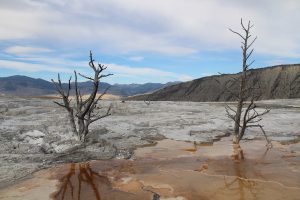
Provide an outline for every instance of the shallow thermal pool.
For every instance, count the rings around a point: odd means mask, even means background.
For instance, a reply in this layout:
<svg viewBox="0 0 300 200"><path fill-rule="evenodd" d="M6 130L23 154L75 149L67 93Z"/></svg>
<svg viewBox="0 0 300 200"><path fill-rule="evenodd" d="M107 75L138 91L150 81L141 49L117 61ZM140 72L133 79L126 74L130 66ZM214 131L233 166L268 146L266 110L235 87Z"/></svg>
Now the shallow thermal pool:
<svg viewBox="0 0 300 200"><path fill-rule="evenodd" d="M230 157L232 146L229 138L224 138L210 146L201 146L191 142L187 142L171 140L161 140L154 146L143 147L136 150L133 158L129 160L118 159L65 164L37 172L30 178L0 191L0 199L26 199L30 200L39 199L67 199L126 200L156 199L181 200L218 199L222 200L247 199L299 199L300 193L300 143L285 145L274 142L274 148L266 152L265 141L246 141L241 144L247 158L243 161L233 161Z"/></svg>

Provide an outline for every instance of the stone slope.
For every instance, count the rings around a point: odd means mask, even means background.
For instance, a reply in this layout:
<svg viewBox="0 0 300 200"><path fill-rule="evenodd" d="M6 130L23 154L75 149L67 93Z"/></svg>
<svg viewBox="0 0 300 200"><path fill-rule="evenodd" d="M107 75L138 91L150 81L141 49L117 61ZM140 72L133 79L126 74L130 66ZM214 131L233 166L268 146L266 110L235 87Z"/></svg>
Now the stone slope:
<svg viewBox="0 0 300 200"><path fill-rule="evenodd" d="M225 84L233 78L239 77L239 74L226 74L222 75L218 75L200 78L195 80L166 87L153 93L129 97L130 100L140 100L163 101L226 101L230 101L235 99L231 92L227 91ZM281 65L270 67L249 70L249 78L248 85L255 85L257 88L260 84L261 92L260 99L279 99L300 98L300 64L295 64L291 65ZM230 91L237 91L238 87L238 83L237 82L230 87Z"/></svg>

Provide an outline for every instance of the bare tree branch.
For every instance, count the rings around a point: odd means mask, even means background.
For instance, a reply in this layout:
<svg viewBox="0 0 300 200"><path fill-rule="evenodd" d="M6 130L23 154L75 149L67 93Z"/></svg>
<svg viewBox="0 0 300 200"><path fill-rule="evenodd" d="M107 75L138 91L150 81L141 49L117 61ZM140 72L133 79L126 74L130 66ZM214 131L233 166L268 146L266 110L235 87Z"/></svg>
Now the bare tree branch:
<svg viewBox="0 0 300 200"><path fill-rule="evenodd" d="M239 33L229 28L229 30L233 33L237 34L238 35L244 40L246 39Z"/></svg>
<svg viewBox="0 0 300 200"><path fill-rule="evenodd" d="M78 73L81 77L85 78L92 81L92 91L85 100L79 89L78 84L78 80L77 73L78 72L74 71L75 79L75 94L76 104L71 106L71 99L69 98L71 87L71 77L69 80L68 87L65 93L61 81L59 73L58 76L58 80L56 83L53 79L52 81L57 91L60 95L62 97L63 103L57 102L53 102L56 104L64 108L68 111L72 129L73 131L78 137L82 142L84 142L89 131L89 125L94 122L110 115L111 105L107 110L107 112L103 115L99 115L99 111L96 115L95 110L99 101L107 91L108 89L107 87L103 94L102 94L97 97L98 89L99 89L100 79L106 77L113 75L111 74L101 74L106 69L108 68L103 65L99 64L95 67L93 56L90 50L90 57L89 64L90 68L94 71L94 75L95 76L91 77ZM75 116L76 120L77 123L75 123Z"/></svg>

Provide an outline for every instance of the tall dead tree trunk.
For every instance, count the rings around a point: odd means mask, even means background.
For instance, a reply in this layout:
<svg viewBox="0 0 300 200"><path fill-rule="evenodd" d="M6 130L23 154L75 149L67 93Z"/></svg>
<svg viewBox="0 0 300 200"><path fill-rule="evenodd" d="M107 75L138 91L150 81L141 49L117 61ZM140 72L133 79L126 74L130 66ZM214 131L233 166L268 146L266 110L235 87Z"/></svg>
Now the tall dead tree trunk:
<svg viewBox="0 0 300 200"><path fill-rule="evenodd" d="M107 68L103 65L99 64L95 66L91 51L90 56L89 66L93 69L94 73L94 77L89 77L85 75L79 74L79 75L88 80L92 81L93 85L92 92L85 99L78 88L77 73L78 72L74 71L75 79L75 100L77 101L71 104L70 92L71 88L71 78L69 79L68 86L67 90L65 91L61 82L60 76L58 73L58 81L56 82L52 79L53 84L54 84L56 89L60 95L62 99L63 103L57 102L53 102L67 110L70 123L73 133L77 136L80 141L84 142L89 132L89 125L94 122L110 115L110 106L104 114L100 114L100 111L97 111L97 105L98 103L106 92L108 88L104 91L101 95L97 96L100 80L100 79L111 75L113 74L101 74Z"/></svg>
<svg viewBox="0 0 300 200"><path fill-rule="evenodd" d="M252 127L258 127L263 133L267 140L268 144L271 142L268 140L262 125L261 126L258 122L262 120L262 118L260 118L271 110L266 109L260 113L256 110L257 106L255 102L259 97L260 85L256 86L250 83L249 78L249 67L253 64L254 60L250 62L248 62L254 50L253 48L250 50L257 38L256 36L253 40L250 39L251 37L250 31L253 26L249 20L245 26L241 18L241 25L243 32L241 33L228 29L233 33L237 35L242 39L241 44L242 42L241 50L242 48L242 71L239 78L234 78L234 84L239 82L238 94L233 94L237 99L237 105L235 109L226 104L226 112L228 117L234 121L233 144L234 148L234 152L233 156L238 159L240 158L243 159L244 157L243 152L239 144L240 141L243 137L247 128ZM233 93L231 89L227 89ZM247 102L248 99L251 102Z"/></svg>

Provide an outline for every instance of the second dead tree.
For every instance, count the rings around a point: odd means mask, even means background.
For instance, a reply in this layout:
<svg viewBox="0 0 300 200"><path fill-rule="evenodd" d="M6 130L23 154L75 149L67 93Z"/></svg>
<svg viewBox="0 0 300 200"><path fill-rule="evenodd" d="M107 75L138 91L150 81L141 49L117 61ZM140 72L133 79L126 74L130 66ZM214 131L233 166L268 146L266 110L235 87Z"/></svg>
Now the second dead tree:
<svg viewBox="0 0 300 200"><path fill-rule="evenodd" d="M225 86L226 90L237 100L237 104L235 108L227 104L225 107L227 116L234 121L233 140L233 155L234 159L244 159L243 151L240 146L240 142L244 136L247 128L252 128L256 127L260 129L266 139L268 144L268 148L272 146L268 139L263 127L259 122L262 120L262 116L268 113L271 110L266 108L262 111L260 113L257 109L258 107L255 101L258 100L261 95L261 88L259 82L255 83L251 83L249 78L251 74L249 67L253 64L254 60L249 62L249 60L254 50L252 47L257 38L251 39L252 35L251 35L250 31L253 26L249 20L246 26L241 18L242 33L237 32L231 29L228 30L237 35L242 39L241 43L242 55L242 71L238 77L231 77L231 79ZM237 84L239 85L237 93L233 91L230 87Z"/></svg>

